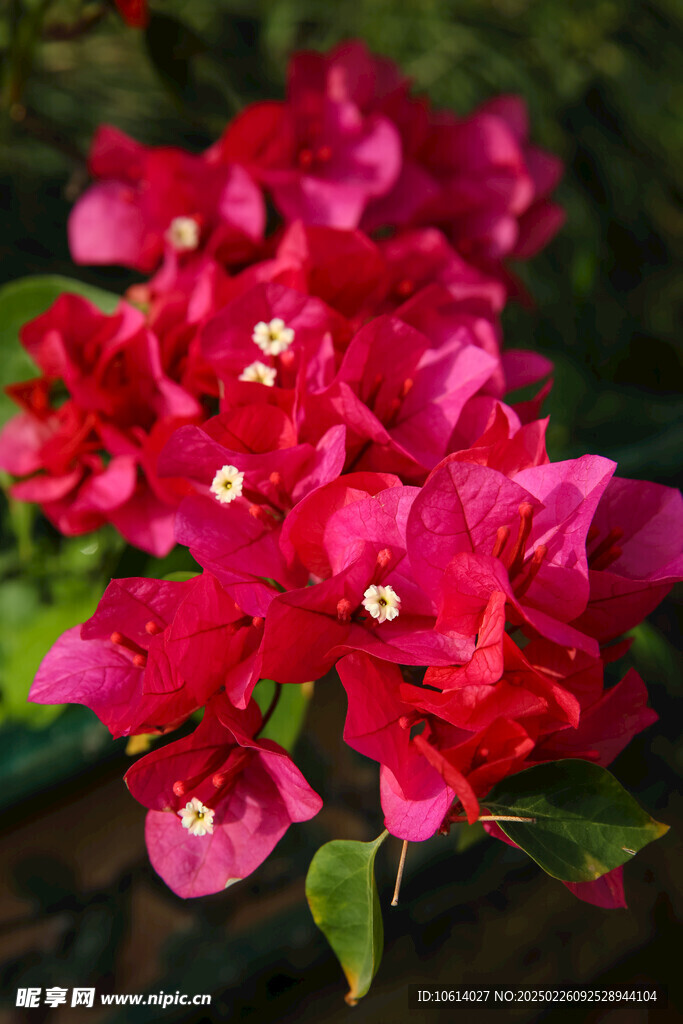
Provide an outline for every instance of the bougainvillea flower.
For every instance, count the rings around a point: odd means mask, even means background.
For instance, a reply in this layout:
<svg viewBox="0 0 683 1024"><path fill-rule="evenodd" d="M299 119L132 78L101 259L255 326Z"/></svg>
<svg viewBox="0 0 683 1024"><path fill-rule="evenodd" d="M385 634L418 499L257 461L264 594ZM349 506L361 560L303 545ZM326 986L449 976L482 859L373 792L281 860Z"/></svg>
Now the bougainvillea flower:
<svg viewBox="0 0 683 1024"><path fill-rule="evenodd" d="M326 484L339 475L345 460L345 426L331 427L315 447L307 443L282 446L280 442L291 423L282 411L272 406L259 407L243 407L231 414L223 414L208 421L201 427L190 426L182 427L171 437L160 458L158 465L160 473L188 479L195 483L197 492L209 496L216 474L225 466L232 466L242 474L240 496L251 505L259 505L282 514L288 511L312 489ZM272 447L262 450L265 431L264 421L273 425Z"/></svg>
<svg viewBox="0 0 683 1024"><path fill-rule="evenodd" d="M678 490L649 482L614 478L608 486L599 504L588 535L588 562L590 570L590 597L586 610L575 623L577 627L604 642L635 626L660 603L675 582L683 578L683 498Z"/></svg>
<svg viewBox="0 0 683 1024"><path fill-rule="evenodd" d="M256 358L277 369L278 387L291 387L296 378L296 368L301 358L319 360L319 368L308 381L310 386L322 387L331 380L334 372L332 353L324 348L323 342L327 333L340 345L345 345L350 335L350 328L344 319L318 299L312 298L276 282L257 285L231 302L202 329L202 353L219 376L236 379Z"/></svg>
<svg viewBox="0 0 683 1024"><path fill-rule="evenodd" d="M360 469L397 472L409 479L421 478L447 454L449 440L463 406L486 382L497 368L497 360L460 336L438 349L432 349L429 338L394 317L378 317L362 328L349 345L335 379L327 390L303 400L304 429L308 431L336 422L345 422L350 433L347 442L350 466Z"/></svg>
<svg viewBox="0 0 683 1024"><path fill-rule="evenodd" d="M376 245L362 232L355 230L344 230L316 225L307 225L297 221L287 228L277 248L273 268L279 281L310 295L317 297L346 317L358 317L363 310L374 309L374 298L385 289L386 263Z"/></svg>
<svg viewBox="0 0 683 1024"><path fill-rule="evenodd" d="M364 650L388 661L407 664L423 664L427 661L444 664L467 659L473 646L469 638L449 638L433 630L434 617L424 596L406 589L406 580L384 563L377 545L365 544L350 564L325 581L277 595L269 605L264 634L262 670L265 676L283 682L298 683L324 675L340 656L349 650ZM400 616L381 622L367 611L365 604L367 590L377 584L389 586L400 599ZM301 650L301 635L307 636L306 648Z"/></svg>
<svg viewBox="0 0 683 1024"><path fill-rule="evenodd" d="M414 705L403 701L404 684L399 668L360 653L347 656L339 662L338 669L349 703L344 735L347 744L381 763L381 795L386 827L400 838L418 841L428 838L438 830L456 796L462 802L470 823L479 816L478 797L484 796L497 781L519 770L534 745L534 739L516 722L500 716L484 728L474 732L440 726L438 716L417 712ZM424 719L428 727L421 733L411 736L411 727ZM440 785L430 767L442 777Z"/></svg>
<svg viewBox="0 0 683 1024"><path fill-rule="evenodd" d="M123 301L112 316L104 315L91 303L78 295L62 294L47 311L24 326L21 332L22 344L49 381L61 379L75 401L81 408L107 417L121 427L136 425L147 428L160 416L195 416L200 410L196 400L163 373L157 339L147 328L142 313Z"/></svg>
<svg viewBox="0 0 683 1024"><path fill-rule="evenodd" d="M226 683L235 699L244 702L246 689L252 684L253 654L258 647L262 631L225 595L221 595L216 581L199 577L183 582L136 578L111 581L92 619L64 634L47 654L38 671L28 699L38 703L81 703L91 708L115 736L165 730L175 727ZM223 650L219 671L216 663L196 654L200 648L206 651Z"/></svg>
<svg viewBox="0 0 683 1024"><path fill-rule="evenodd" d="M179 494L154 488L154 429L162 419L184 422L198 418L201 408L196 399L163 372L158 343L139 312L123 301L114 315L106 316L80 296L66 294L21 330L22 342L45 376L12 389L12 394L25 410L7 424L0 435L0 464L9 472L29 478L14 484L13 495L20 500L37 502L60 531L70 536L93 530L110 520L131 542L154 554L165 555L173 545L173 517ZM71 396L60 405L60 380Z"/></svg>
<svg viewBox="0 0 683 1024"><path fill-rule="evenodd" d="M506 95L487 102L468 118L458 119L449 113L430 110L426 99L409 96L410 82L390 60L370 54L362 42L350 40L324 55L301 55L300 60L318 79L318 92L355 105L364 115L387 118L401 138L402 158L400 171L392 187L368 203L361 226L367 231L414 222L444 224L461 251L489 264L508 254L523 260L537 252L557 231L563 222L563 211L548 199L561 176L562 164L555 156L529 143L528 115L522 98Z"/></svg>
<svg viewBox="0 0 683 1024"><path fill-rule="evenodd" d="M468 258L489 267L511 254L522 258L531 255L556 233L562 222L562 212L547 200L561 173L561 163L549 154L529 145L527 117L523 101L515 97L502 97L460 120L447 113L433 116L429 141L420 153L426 169L441 185L438 195L419 212L424 222L442 224L455 245Z"/></svg>
<svg viewBox="0 0 683 1024"><path fill-rule="evenodd" d="M470 825L476 821L480 813L480 802L496 783L521 769L534 746L534 740L519 723L513 720L500 717L493 721L485 728L473 734L463 733L453 742L453 736L446 743L434 744L423 733L413 737L413 744L439 772L450 787L454 789Z"/></svg>
<svg viewBox="0 0 683 1024"><path fill-rule="evenodd" d="M419 491L412 487L393 487L369 497L364 497L339 507L329 516L323 535L317 534L322 551L315 552L311 535L301 555L322 565L327 560L333 575L319 583L277 595L268 608L264 637L263 670L266 675L284 682L301 682L324 674L345 650L364 650L386 660L410 665L429 664L446 665L470 660L474 645L474 635L447 634L434 630L437 592L424 591L415 582L406 553L405 526L412 503ZM401 613L381 621L368 610L369 588L387 586L400 600L391 605ZM302 512L298 531L287 536L293 546L306 531L300 529L306 516L315 517L317 504L312 495ZM297 637L310 636L306 649L295 652Z"/></svg>
<svg viewBox="0 0 683 1024"><path fill-rule="evenodd" d="M193 581L173 582L133 578L112 581L102 598L94 616L81 627L75 627L63 635L47 654L39 669L28 698L37 703L81 703L91 708L116 737L174 725L198 706L181 690L182 682L164 652L164 633L183 598L193 588ZM151 686L151 696L145 695L146 685L153 677L166 680L164 684L157 682Z"/></svg>
<svg viewBox="0 0 683 1024"><path fill-rule="evenodd" d="M474 462L494 469L513 479L524 469L547 464L549 460L546 449L545 438L548 418L521 425L512 409L497 401L492 401L485 396L475 396L465 408L456 429L458 450L451 453L443 462ZM476 438L472 438L485 423L484 429ZM452 435L450 443L455 443Z"/></svg>
<svg viewBox="0 0 683 1024"><path fill-rule="evenodd" d="M328 550L325 538L328 522L336 511L351 503L357 502L386 489L401 486L401 482L397 476L386 473L352 472L343 475L307 495L287 516L283 525L280 542L281 549L290 562L296 557L313 577L324 579L334 575L335 553Z"/></svg>
<svg viewBox="0 0 683 1024"><path fill-rule="evenodd" d="M513 481L486 466L450 461L435 472L415 500L408 525L408 549L415 576L426 589L443 588L443 604L438 628L447 631L474 631L493 591L502 591L516 614L532 628L555 642L597 654L596 644L565 623L576 617L575 610L584 608L588 597L588 569L585 550L586 536L597 502L614 470L614 464L598 457L586 456L579 460L524 469Z"/></svg>
<svg viewBox="0 0 683 1024"><path fill-rule="evenodd" d="M221 694L208 705L203 720L192 734L152 752L134 764L125 777L132 796L150 809L146 827L146 838L151 864L173 891L183 897L198 896L220 891L254 871L270 853L292 823L311 819L323 804L286 753L275 742L255 738L262 720L255 703L239 714Z"/></svg>
<svg viewBox="0 0 683 1024"><path fill-rule="evenodd" d="M529 732L551 731L561 725L578 726L581 707L580 699L563 685L564 680L531 664L523 653L504 630L505 612L505 595L494 591L483 616L474 653L470 661L464 666L428 667L421 687L405 684L401 691L402 699L420 709L433 714L459 728L474 731L485 728L498 717L519 719L534 718L533 726L526 725ZM441 693L427 687L436 687Z"/></svg>
<svg viewBox="0 0 683 1024"><path fill-rule="evenodd" d="M241 113L228 127L217 147L222 159L241 163L268 188L277 207L286 219L343 228L356 228L370 198L385 194L395 183L401 167L401 144L397 131L388 119L374 114L364 116L356 105L337 91L322 54L300 53L293 57L289 70L286 103L266 102L254 104Z"/></svg>
<svg viewBox="0 0 683 1024"><path fill-rule="evenodd" d="M471 310L499 313L505 304L506 290L501 282L467 263L452 247L442 232L434 228L425 228L406 231L379 243L379 249L385 261L389 280L388 299L394 306L403 304L427 285L437 284L446 289L453 299L470 305Z"/></svg>
<svg viewBox="0 0 683 1024"><path fill-rule="evenodd" d="M131 543L158 556L168 553L174 543L173 528L176 500L169 503L155 496L138 470L140 464L139 453L134 444L125 445L126 454L115 455L107 462L100 453L106 444L92 414L85 414L72 402L67 402L44 420L21 414L8 422L0 433L0 466L15 475L34 474L12 485L11 494L18 500L36 502L50 521L66 536L81 535L111 521Z"/></svg>
<svg viewBox="0 0 683 1024"><path fill-rule="evenodd" d="M264 616L278 589L268 581L274 581L279 587L302 586L306 576L299 565L288 564L279 547L280 522L256 505L250 506L248 502L236 501L229 504L221 504L213 497L193 495L183 501L176 516L176 537L179 543L186 545L197 562L216 577L248 615Z"/></svg>
<svg viewBox="0 0 683 1024"><path fill-rule="evenodd" d="M236 259L242 259L262 236L265 222L265 209L260 191L242 167L217 162L205 156L198 156L173 147L147 147L110 126L102 126L95 135L89 158L89 168L96 181L76 203L69 219L69 239L72 257L79 264L118 264L145 272L154 270L167 246L181 254L193 254L220 231L223 256L233 253Z"/></svg>
<svg viewBox="0 0 683 1024"><path fill-rule="evenodd" d="M583 709L580 721L575 728L564 729L546 736L538 743L531 760L537 761L556 760L567 757L580 757L606 766L619 754L635 735L655 722L659 716L647 706L648 694L644 682L635 670L631 669L619 683L609 689L593 704Z"/></svg>
<svg viewBox="0 0 683 1024"><path fill-rule="evenodd" d="M564 223L565 213L559 205L550 201L549 197L559 183L563 169L562 162L554 155L529 142L530 130L527 107L519 96L508 95L493 98L479 108L478 112L498 117L510 128L523 152L525 165L533 183L533 197L529 207L519 216L517 241L512 254L514 259L524 260L532 257L551 240Z"/></svg>
<svg viewBox="0 0 683 1024"><path fill-rule="evenodd" d="M365 654L352 653L341 659L337 668L348 699L348 709L344 730L344 739L352 748L381 763L381 798L386 826L393 835L414 841L423 841L436 833L453 801L455 793L410 741L410 730L401 726L401 718L411 713L412 707L402 702L400 695L402 677L398 666L380 661Z"/></svg>
<svg viewBox="0 0 683 1024"><path fill-rule="evenodd" d="M389 119L400 135L402 148L402 159L400 172L392 188L383 195L371 200L365 212L362 223L364 229L370 231L390 225L407 224L427 202L438 194L439 186L419 160L419 150L428 136L429 120L427 101L422 98L414 98L409 95L410 82L392 61L370 53L361 41L349 41L343 43L325 55L328 80L334 90L334 95L354 103L365 114L375 114Z"/></svg>
<svg viewBox="0 0 683 1024"><path fill-rule="evenodd" d="M78 403L95 410L110 400L110 396L100 388L100 380L107 365L129 346L136 346L145 330L144 316L127 303L121 302L114 315L106 316L91 303L77 295L63 294L44 313L25 324L20 333L23 346L42 372L43 378L12 387L11 394L21 406L38 416L47 416L51 410L50 389L53 382L61 379L73 390Z"/></svg>
<svg viewBox="0 0 683 1024"><path fill-rule="evenodd" d="M605 689L605 667L629 649L619 634L635 625L683 574L683 506L680 495L664 487L613 479L614 463L594 456L551 464L540 407L552 384L550 362L538 353L504 349L499 316L509 296L524 296L506 261L528 258L552 237L563 217L550 198L561 172L559 160L532 145L524 103L502 96L465 118L431 110L396 66L352 41L324 54L301 53L291 63L286 101L249 106L203 155L142 145L112 127L98 131L89 161L94 183L76 203L68 233L76 261L120 264L154 275L128 288L125 302L109 317L78 296L64 296L21 331L41 376L7 389L21 411L0 433L0 467L14 473L13 497L38 503L61 532L74 535L110 522L131 542L158 555L184 543L205 572L184 582L137 579L113 581L89 622L66 633L45 657L30 694L36 703L75 702L90 706L116 737L155 732L162 743L127 772L131 793L149 809L146 832L151 864L182 897L218 892L256 869L293 822L313 817L321 803L282 748L260 737L275 705L263 717L252 697L259 678L295 685L324 676L336 663L349 702L343 738L379 766L379 791L386 827L401 839L423 841L459 822L479 820L492 786L527 767L569 757L606 765L655 717L636 671ZM569 886L580 898L601 906L624 905L622 875L618 870L591 884ZM145 24L148 4L115 2L131 24ZM275 208L266 239L264 191ZM523 387L537 392L525 402L510 396ZM161 738L184 724L180 740Z"/></svg>

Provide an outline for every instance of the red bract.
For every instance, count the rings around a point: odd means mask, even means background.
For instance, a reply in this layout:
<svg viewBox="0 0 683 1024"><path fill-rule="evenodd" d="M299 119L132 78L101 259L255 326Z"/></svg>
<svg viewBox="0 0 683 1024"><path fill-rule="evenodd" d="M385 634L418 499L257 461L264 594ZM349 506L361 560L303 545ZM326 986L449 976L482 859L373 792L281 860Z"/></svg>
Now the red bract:
<svg viewBox="0 0 683 1024"><path fill-rule="evenodd" d="M224 258L240 261L252 255L263 234L265 211L260 192L242 167L218 163L207 155L196 156L174 147L146 147L113 127L105 126L99 129L92 146L89 161L90 172L96 180L76 204L69 220L69 239L73 261L84 264L118 264L146 272L154 271L166 248L190 259L199 248L219 249Z"/></svg>
<svg viewBox="0 0 683 1024"><path fill-rule="evenodd" d="M322 535L315 527L319 506L314 493L290 514L295 523L282 541L285 550L292 548L307 568L329 566L329 578L310 586L278 595L269 606L265 627L263 672L269 677L288 682L301 682L324 674L345 650L361 649L393 662L418 665L431 662L444 665L470 658L473 647L473 637L435 631L436 597L416 584L406 550L405 527L411 505L420 491L412 487L392 487L365 498L356 488L344 495L330 487L334 501ZM297 640L302 634L311 638L303 651Z"/></svg>
<svg viewBox="0 0 683 1024"><path fill-rule="evenodd" d="M501 97L482 107L467 118L460 120L447 113L433 116L428 139L420 151L420 159L439 186L438 194L420 211L419 217L429 223L442 224L458 249L469 258L491 267L506 257L527 258L540 249L558 230L563 220L563 211L547 199L561 176L562 166L557 158L529 144L527 114L523 101L516 97Z"/></svg>
<svg viewBox="0 0 683 1024"><path fill-rule="evenodd" d="M449 343L436 348L431 346L429 338L395 318L377 317L362 329L350 343L334 381L322 392L302 398L303 430L313 436L333 422L347 425L348 468L396 472L406 479L420 481L447 453L449 439L467 400L479 391L498 367L497 360L479 348L464 328Z"/></svg>
<svg viewBox="0 0 683 1024"><path fill-rule="evenodd" d="M146 27L149 21L150 14L148 7L147 0L115 0L116 5L122 18L129 26L142 29Z"/></svg>
<svg viewBox="0 0 683 1024"><path fill-rule="evenodd" d="M61 296L48 311L22 328L22 343L43 373L43 378L11 389L10 393L25 410L6 425L0 435L0 465L14 475L30 477L13 485L15 498L39 503L48 518L66 535L82 534L111 521L133 543L155 554L165 555L173 545L174 508L180 498L177 490L154 487L155 467L150 455L155 446L155 427L166 420L177 424L198 418L201 408L196 399L163 372L157 338L147 327L143 315L122 301L116 314L107 317L86 300L69 294ZM59 406L59 391L64 386L71 397Z"/></svg>
<svg viewBox="0 0 683 1024"><path fill-rule="evenodd" d="M495 783L521 767L534 742L521 725L500 715L486 727L473 733L450 727L429 713L416 713L414 706L403 701L401 673L396 666L384 664L363 654L353 654L339 662L339 673L346 690L349 704L344 736L352 747L380 762L382 803L388 829L401 838L416 841L427 839L439 829L455 797L464 805L469 821L475 821L479 814L478 796L484 796ZM427 728L420 734L411 736L411 727L421 721L427 722Z"/></svg>
<svg viewBox="0 0 683 1024"><path fill-rule="evenodd" d="M401 170L392 188L369 203L361 225L368 230L414 222L443 224L459 251L489 266L508 256L524 260L535 254L557 232L563 221L563 210L548 199L561 177L562 165L556 157L530 143L527 110L520 97L502 96L490 101L468 118L459 119L448 113L430 110L426 100L409 97L409 82L390 61L370 54L362 43L352 42L341 45L323 58L318 58L318 67L324 66L328 88L336 97L354 103L364 114L385 117L396 127L402 142Z"/></svg>
<svg viewBox="0 0 683 1024"><path fill-rule="evenodd" d="M202 427L186 426L176 431L162 453L158 466L162 474L185 478L195 483L197 492L204 495L211 501L217 500L211 493L211 486L222 466L231 465L243 474L241 502L245 502L255 515L255 506L266 514L284 515L307 493L337 477L343 468L345 456L345 426L332 427L315 446L307 443L262 449L253 442L256 427L263 438L264 420L275 419L291 427L291 423L282 411L272 406L243 406L236 414L219 416L207 421ZM239 427L245 428L240 437Z"/></svg>
<svg viewBox="0 0 683 1024"><path fill-rule="evenodd" d="M301 219L307 223L349 228L357 226L368 203L373 197L385 194L395 183L401 169L401 147L397 130L387 118L374 114L364 115L356 104L336 88L333 69L324 55L302 52L293 58L289 69L287 101L258 103L247 108L226 130L217 149L222 159L241 162L268 188L277 207L287 220Z"/></svg>
<svg viewBox="0 0 683 1024"><path fill-rule="evenodd" d="M126 781L133 796L150 809L145 830L151 864L173 891L184 898L218 892L251 873L265 859L292 823L311 819L319 810L323 802L311 788L283 749L271 741L255 739L262 718L253 703L240 715L222 695L208 704L203 720L193 733L145 756L127 772Z"/></svg>
<svg viewBox="0 0 683 1024"><path fill-rule="evenodd" d="M590 585L590 596L586 610L576 622L577 627L596 637L602 642L613 638L636 625L660 603L675 582L683 578L683 500L679 491L653 483L614 478L608 486L597 508L588 537L588 558Z"/></svg>
<svg viewBox="0 0 683 1024"><path fill-rule="evenodd" d="M543 737L534 752L534 760L543 761L560 759L566 757L580 757L607 766L620 753L635 735L655 722L659 716L647 706L648 694L645 685L636 671L631 669L620 683L603 693L598 700L582 709L580 721L575 728L551 733Z"/></svg>
<svg viewBox="0 0 683 1024"><path fill-rule="evenodd" d="M386 266L379 249L365 234L356 230L342 230L323 226L307 225L297 221L287 228L279 244L272 265L272 271L282 283L319 298L346 317L361 317L365 313L373 314L376 302L386 286Z"/></svg>
<svg viewBox="0 0 683 1024"><path fill-rule="evenodd" d="M339 675L348 697L348 710L344 730L344 739L351 747L381 764L381 799L387 827L394 835L415 841L427 840L437 831L452 803L455 795L440 775L425 759L411 741L409 728L405 728L401 720L413 710L400 699L402 676L398 667L359 653L346 655L338 664Z"/></svg>
<svg viewBox="0 0 683 1024"><path fill-rule="evenodd" d="M485 316L499 313L505 304L506 290L500 281L486 275L465 261L451 246L442 232L432 228L406 231L378 244L386 263L390 281L389 296L394 303L403 304L423 287L436 283L447 290L452 298L460 302L464 311Z"/></svg>
<svg viewBox="0 0 683 1024"><path fill-rule="evenodd" d="M479 619L494 591L505 593L513 623L527 626L554 641L597 654L597 644L567 624L585 608L588 597L588 569L585 548L586 538L595 507L614 470L614 464L598 457L586 456L576 461L528 468L515 475L514 481L486 466L450 461L432 475L413 507L408 525L409 551L416 578L435 593L441 587L442 601L438 629L467 635L476 630Z"/></svg>
<svg viewBox="0 0 683 1024"><path fill-rule="evenodd" d="M330 381L334 372L333 342L344 348L350 336L350 327L342 317L318 299L312 298L278 283L258 284L227 305L222 311L208 322L202 332L202 353L219 376L226 379L251 379L245 372L257 362L275 371L270 386L293 388L299 368L303 367L307 385L312 388L320 388Z"/></svg>
<svg viewBox="0 0 683 1024"><path fill-rule="evenodd" d="M36 703L80 702L91 708L115 736L172 729L205 703L214 692L225 686L234 702L243 706L259 676L253 673L262 631L208 575L185 582L173 582L139 578L116 580L109 585L94 616L82 626L68 631L57 642L42 662L29 696Z"/></svg>

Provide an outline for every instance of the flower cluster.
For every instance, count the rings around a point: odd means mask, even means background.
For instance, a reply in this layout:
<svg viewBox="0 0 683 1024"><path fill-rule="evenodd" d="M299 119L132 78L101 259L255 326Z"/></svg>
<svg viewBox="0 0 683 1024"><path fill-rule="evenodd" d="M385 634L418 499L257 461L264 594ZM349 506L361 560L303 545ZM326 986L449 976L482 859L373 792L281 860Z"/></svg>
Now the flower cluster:
<svg viewBox="0 0 683 1024"><path fill-rule="evenodd" d="M299 392L287 402L301 440L319 442L322 423L346 425L364 466L372 463L378 448L390 444L395 455L381 464L417 479L445 453L462 404L478 390L498 396L549 371L542 359L501 358L496 318L513 283L504 260L529 256L558 229L562 212L547 199L560 174L558 159L529 144L524 103L504 97L460 121L409 96L409 84L389 62L373 57L359 44L347 44L328 55L298 54L291 63L287 101L253 105L235 120L209 150L198 156L173 147L145 147L111 126L97 131L88 163L95 182L76 203L69 224L70 249L77 264L118 264L154 276L132 288L114 316L106 316L80 297L64 295L42 316L25 326L21 337L41 376L9 389L22 411L0 434L0 468L21 478L11 493L18 499L37 503L62 534L81 534L110 521L132 543L158 556L172 548L174 512L187 489L181 480L159 482L157 456L177 425L204 422L215 409L242 403L228 400L239 381ZM403 378L375 387L362 363L372 335L350 348L351 339L374 317L393 314L425 336L419 341L402 335L407 361ZM266 194L281 213L284 221L266 238ZM416 385L412 395L387 393ZM437 387L424 403L425 387Z"/></svg>
<svg viewBox="0 0 683 1024"><path fill-rule="evenodd" d="M649 613L683 572L683 507L678 491L615 477L615 464L596 455L550 463L539 408L547 388L517 407L505 400L511 390L543 381L552 367L534 353L502 350L498 316L512 285L506 259L530 256L556 231L562 215L548 198L560 171L556 159L529 144L524 105L512 97L497 99L464 120L428 108L390 63L351 43L325 55L300 53L292 62L286 100L247 108L203 156L145 148L110 128L99 131L90 163L96 182L75 206L69 227L73 255L79 262L117 262L154 275L128 297L112 317L69 295L24 329L23 340L43 376L12 391L24 408L0 437L2 465L27 479L15 485L15 496L38 502L63 532L82 532L108 519L139 546L161 553L174 541L187 547L204 571L183 582L136 578L112 581L92 619L62 636L44 660L30 695L35 702L86 704L116 736L183 731L133 764L126 778L132 795L148 808L147 843L155 870L183 897L216 892L253 871L293 822L311 818L322 804L285 751L262 735L265 721L252 694L260 678L295 686L324 677L335 665L348 698L344 740L379 765L380 799L388 831L404 840L423 841L458 821L476 822L495 783L530 766L573 756L605 765L654 718L643 682L634 671L606 689L603 669L629 646L620 637ZM623 901L619 871L573 888L585 899L611 906ZM264 238L264 192L284 219L273 235Z"/></svg>

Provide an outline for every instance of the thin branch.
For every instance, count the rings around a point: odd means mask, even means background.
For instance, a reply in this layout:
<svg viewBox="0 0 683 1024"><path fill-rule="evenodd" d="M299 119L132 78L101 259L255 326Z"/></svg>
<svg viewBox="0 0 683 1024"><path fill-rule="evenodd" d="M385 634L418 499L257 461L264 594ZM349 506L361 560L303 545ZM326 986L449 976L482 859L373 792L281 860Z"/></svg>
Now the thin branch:
<svg viewBox="0 0 683 1024"><path fill-rule="evenodd" d="M476 818L477 822L490 822L505 821L512 822L535 823L537 819L532 817L526 817L503 815L487 815ZM464 823L469 821L465 815L450 818L449 821L456 823Z"/></svg>
<svg viewBox="0 0 683 1024"><path fill-rule="evenodd" d="M397 906L399 901L399 896L405 864L408 845L408 841L404 839L401 853L397 875L393 897L391 902L391 906Z"/></svg>
<svg viewBox="0 0 683 1024"><path fill-rule="evenodd" d="M275 691L265 715L263 716L261 725L255 736L259 736L263 732L275 711L281 696L282 688L282 684L275 683Z"/></svg>

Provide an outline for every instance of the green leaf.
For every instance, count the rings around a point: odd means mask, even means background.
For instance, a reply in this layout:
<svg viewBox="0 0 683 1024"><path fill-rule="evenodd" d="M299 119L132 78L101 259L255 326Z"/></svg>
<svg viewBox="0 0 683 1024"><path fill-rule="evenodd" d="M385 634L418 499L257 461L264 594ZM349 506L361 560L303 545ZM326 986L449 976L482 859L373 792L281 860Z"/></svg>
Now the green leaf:
<svg viewBox="0 0 683 1024"><path fill-rule="evenodd" d="M46 706L27 703L28 692L41 661L54 642L68 629L89 618L94 612L97 602L97 594L80 586L58 603L51 605L34 607L27 621L5 632L2 639L0 674L0 719L22 720L32 727L42 727L62 712L62 706ZM30 600L31 595L17 594L20 599Z"/></svg>
<svg viewBox="0 0 683 1024"><path fill-rule="evenodd" d="M338 959L346 976L350 989L345 998L349 1005L355 1005L367 992L379 966L383 949L383 925L374 873L375 854L389 833L385 830L375 841L367 843L342 840L329 842L321 847L313 857L306 880L306 896L315 923L322 931Z"/></svg>
<svg viewBox="0 0 683 1024"><path fill-rule="evenodd" d="M502 821L497 822L508 837L531 856L549 874L564 881L577 882L594 880L624 863L644 846L663 835L669 827L653 820L606 769L581 759L567 759L532 767L499 783L484 802L492 814L517 816L536 819L530 823Z"/></svg>
<svg viewBox="0 0 683 1024"><path fill-rule="evenodd" d="M20 344L19 331L24 324L42 313L64 292L72 292L87 298L105 313L112 313L120 300L118 296L82 282L55 275L22 278L0 288L0 349L2 356L0 363L0 423L17 411L15 404L1 391L7 385L35 377L38 372L36 366Z"/></svg>
<svg viewBox="0 0 683 1024"><path fill-rule="evenodd" d="M294 684L281 685L281 692L275 711L260 735L263 738L270 739L278 743L291 753L301 731L312 694L312 683L298 685ZM271 680L264 679L259 681L253 695L264 715L268 709L274 696L275 683Z"/></svg>
<svg viewBox="0 0 683 1024"><path fill-rule="evenodd" d="M184 582L197 577L199 574L195 572L187 571L176 571L167 574L162 577L163 581L169 581Z"/></svg>

